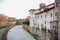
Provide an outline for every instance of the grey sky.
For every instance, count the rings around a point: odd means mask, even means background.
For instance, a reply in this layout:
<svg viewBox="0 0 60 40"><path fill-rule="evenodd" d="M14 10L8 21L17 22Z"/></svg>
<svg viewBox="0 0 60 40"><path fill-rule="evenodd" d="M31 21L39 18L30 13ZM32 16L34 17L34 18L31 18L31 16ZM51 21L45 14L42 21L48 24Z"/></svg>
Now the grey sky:
<svg viewBox="0 0 60 40"><path fill-rule="evenodd" d="M0 12L8 16L19 18L24 18L28 16L29 16L29 9L32 9L39 8L39 4L42 3L46 3L47 5L53 3L55 1L53 0L3 0L2 4L1 2L0 5Z"/></svg>

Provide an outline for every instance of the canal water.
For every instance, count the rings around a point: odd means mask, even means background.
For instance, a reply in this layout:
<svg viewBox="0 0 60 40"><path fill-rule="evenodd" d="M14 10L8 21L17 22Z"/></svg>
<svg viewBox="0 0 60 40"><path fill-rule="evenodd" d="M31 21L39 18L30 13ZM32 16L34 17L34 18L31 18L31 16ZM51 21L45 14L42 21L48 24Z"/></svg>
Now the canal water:
<svg viewBox="0 0 60 40"><path fill-rule="evenodd" d="M29 33L24 30L22 25L18 25L16 26L9 30L9 31L7 35L7 40L35 40Z"/></svg>

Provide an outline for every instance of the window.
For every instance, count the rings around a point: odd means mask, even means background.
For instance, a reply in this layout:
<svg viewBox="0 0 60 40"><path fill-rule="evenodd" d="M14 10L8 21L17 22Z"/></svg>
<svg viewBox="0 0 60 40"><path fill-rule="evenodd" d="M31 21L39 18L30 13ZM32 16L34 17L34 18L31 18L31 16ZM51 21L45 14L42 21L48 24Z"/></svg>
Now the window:
<svg viewBox="0 0 60 40"><path fill-rule="evenodd" d="M38 26L39 28L39 23Z"/></svg>
<svg viewBox="0 0 60 40"><path fill-rule="evenodd" d="M33 21L34 23L34 20Z"/></svg>
<svg viewBox="0 0 60 40"><path fill-rule="evenodd" d="M60 7L60 2L58 2L60 1L56 2L56 7Z"/></svg>
<svg viewBox="0 0 60 40"><path fill-rule="evenodd" d="M38 18L39 20L39 15Z"/></svg>
<svg viewBox="0 0 60 40"><path fill-rule="evenodd" d="M46 19L46 14L45 17Z"/></svg>
<svg viewBox="0 0 60 40"><path fill-rule="evenodd" d="M32 12L32 14L33 14L33 13Z"/></svg>
<svg viewBox="0 0 60 40"><path fill-rule="evenodd" d="M41 17L42 19L42 14Z"/></svg>
<svg viewBox="0 0 60 40"><path fill-rule="evenodd" d="M46 25L46 20L45 23Z"/></svg>
<svg viewBox="0 0 60 40"><path fill-rule="evenodd" d="M43 28L43 24L41 24L42 29Z"/></svg>
<svg viewBox="0 0 60 40"><path fill-rule="evenodd" d="M55 16L57 16L57 13L55 13Z"/></svg>
<svg viewBox="0 0 60 40"><path fill-rule="evenodd" d="M52 13L50 15L52 18Z"/></svg>
<svg viewBox="0 0 60 40"><path fill-rule="evenodd" d="M57 13L56 11L55 16L58 16L58 12Z"/></svg>
<svg viewBox="0 0 60 40"><path fill-rule="evenodd" d="M34 25L35 26L36 26L35 22Z"/></svg>
<svg viewBox="0 0 60 40"><path fill-rule="evenodd" d="M46 25L45 27L45 33L46 31Z"/></svg>

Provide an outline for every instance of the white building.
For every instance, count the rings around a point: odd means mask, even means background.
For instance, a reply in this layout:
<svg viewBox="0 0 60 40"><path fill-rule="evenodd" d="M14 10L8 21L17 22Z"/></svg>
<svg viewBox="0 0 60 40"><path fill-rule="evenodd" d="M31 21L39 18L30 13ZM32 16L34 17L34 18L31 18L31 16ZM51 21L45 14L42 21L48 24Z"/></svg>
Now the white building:
<svg viewBox="0 0 60 40"><path fill-rule="evenodd" d="M47 31L50 30L55 30L56 31L57 30L58 22L58 13L59 15L58 11L55 10L55 3L50 4L46 6L45 5L43 2L41 5L40 3L40 8L38 9L31 9L30 12L30 26L33 27L38 27L41 31L41 28L43 28L47 30ZM46 40L49 40L51 39L47 37L48 39ZM43 39L45 40L47 39Z"/></svg>
<svg viewBox="0 0 60 40"><path fill-rule="evenodd" d="M30 15L30 27L36 27L36 20L35 11L34 13L35 9L31 9L30 11L29 9Z"/></svg>
<svg viewBox="0 0 60 40"><path fill-rule="evenodd" d="M44 7L39 9L33 9L29 10L30 14L30 26L32 27L36 27L34 26L38 27L38 25L40 29L42 26L42 24L44 28L46 26L47 29L50 29L50 25L51 27L50 22L54 21L58 21L58 12L55 13L55 7L53 2L52 4L45 6L44 4Z"/></svg>

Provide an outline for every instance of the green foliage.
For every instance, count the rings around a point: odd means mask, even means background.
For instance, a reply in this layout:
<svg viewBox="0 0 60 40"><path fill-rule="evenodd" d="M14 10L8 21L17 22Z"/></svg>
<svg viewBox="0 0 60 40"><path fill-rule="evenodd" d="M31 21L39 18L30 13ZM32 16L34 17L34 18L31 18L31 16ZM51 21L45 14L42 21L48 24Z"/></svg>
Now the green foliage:
<svg viewBox="0 0 60 40"><path fill-rule="evenodd" d="M46 31L46 29L45 28L41 28L41 30Z"/></svg>
<svg viewBox="0 0 60 40"><path fill-rule="evenodd" d="M24 27L23 27L26 31L27 29L27 32L33 36L36 40L39 40L39 36L30 32L30 30L29 30Z"/></svg>
<svg viewBox="0 0 60 40"><path fill-rule="evenodd" d="M52 33L51 32L48 28L48 33Z"/></svg>
<svg viewBox="0 0 60 40"><path fill-rule="evenodd" d="M23 20L23 24L29 25L29 20L25 20L24 22Z"/></svg>
<svg viewBox="0 0 60 40"><path fill-rule="evenodd" d="M33 34L28 30L26 31L30 34L37 40L39 39L39 36L35 34Z"/></svg>

